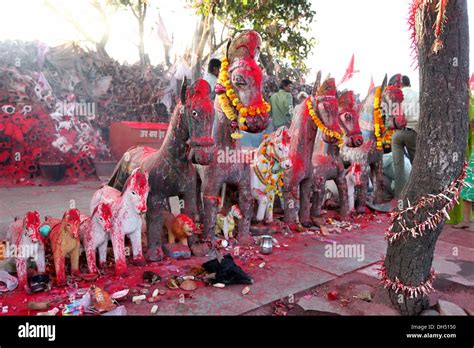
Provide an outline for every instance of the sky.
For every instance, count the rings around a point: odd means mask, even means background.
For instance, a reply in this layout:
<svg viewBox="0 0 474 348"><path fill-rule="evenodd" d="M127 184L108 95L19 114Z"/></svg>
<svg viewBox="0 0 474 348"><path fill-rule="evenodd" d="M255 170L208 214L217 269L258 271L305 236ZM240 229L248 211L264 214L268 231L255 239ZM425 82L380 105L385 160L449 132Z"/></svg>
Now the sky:
<svg viewBox="0 0 474 348"><path fill-rule="evenodd" d="M418 89L418 71L414 70L410 53L410 42L407 21L410 0L312 0L312 7L317 13L309 34L318 41L307 60L310 71L306 81L313 81L317 71L321 69L324 77L330 74L338 81L342 78L352 55L355 54L355 70L359 70L352 79L340 87L352 89L365 96L372 76L376 85L381 83L386 72L389 76L400 73L410 76L414 88ZM69 22L44 5L44 0L2 0L2 24L0 28L0 39L40 40L50 45L57 45L70 40L78 40L82 38ZM191 9L184 9L186 0L149 0L150 5L147 24L145 45L153 64L163 60L163 49L155 30L151 31L150 27L155 23L159 11L170 37L174 37L174 47L172 54L180 55L190 46L196 23L196 17ZM134 63L139 57L135 46L137 25L133 16L125 11L119 12L110 17L112 32L107 49L110 55L123 62ZM48 0L61 10L66 9L75 20L94 37L99 38L103 25L98 16L91 11L86 0ZM468 2L469 17L474 19L474 2ZM474 45L470 44L471 70L473 70ZM474 25L470 25L470 38L474 37Z"/></svg>

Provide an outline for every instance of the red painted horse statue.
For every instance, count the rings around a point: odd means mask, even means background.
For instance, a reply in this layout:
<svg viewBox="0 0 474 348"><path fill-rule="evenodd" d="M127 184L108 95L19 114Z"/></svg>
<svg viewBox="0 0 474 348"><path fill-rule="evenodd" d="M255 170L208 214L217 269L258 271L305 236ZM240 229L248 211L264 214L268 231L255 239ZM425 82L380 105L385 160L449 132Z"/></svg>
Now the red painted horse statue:
<svg viewBox="0 0 474 348"><path fill-rule="evenodd" d="M142 238L141 233L143 220L141 216L147 212L147 200L150 189L148 178L148 173L139 167L134 169L132 173L126 181L122 192L107 185L95 192L92 198L90 206L92 214L100 203L105 203L110 205L112 217L112 227L110 237L114 251L116 274L121 275L125 273L127 269L126 263L125 246L125 235L129 238L131 243L133 259L136 264L143 265L146 263L142 252Z"/></svg>
<svg viewBox="0 0 474 348"><path fill-rule="evenodd" d="M56 284L59 286L65 285L66 281L65 262L66 257L70 257L71 267L71 273L77 276L80 272L79 264L80 248L80 239L79 235L80 221L80 213L78 209L72 208L65 213L59 223L53 223L54 219L51 222L51 230L48 236L50 241L53 254L56 274Z"/></svg>
<svg viewBox="0 0 474 348"><path fill-rule="evenodd" d="M340 215L345 218L349 213L348 198L348 189L346 179L346 172L341 158L339 152L339 144L329 144L329 150L327 155L314 153L312 158L313 168L313 192L311 212L311 217L316 217L320 216L325 193L325 185L327 180L334 180L338 190L340 206ZM350 142L353 147L359 147L363 142L358 120L358 115L355 109L355 100L353 91L346 91L341 94L338 99L338 107L339 123L345 134L345 145Z"/></svg>
<svg viewBox="0 0 474 348"><path fill-rule="evenodd" d="M202 183L201 189L203 193L204 213L204 231L206 236L214 236L219 202L219 192L224 184L237 185L239 204L243 217L238 223L239 241L249 240L250 221L252 213L252 202L250 178L250 163L240 159L247 158L242 151L239 138L241 137L240 129L252 133L259 133L266 129L269 123L269 105L263 101L263 73L257 62L261 44L261 36L253 30L245 30L228 42L226 57L223 62L218 82L215 89L217 94L215 105L217 119L216 142L216 154L209 166L197 166L199 176ZM235 154L234 159L219 155L225 153ZM219 160L222 156L225 160Z"/></svg>
<svg viewBox="0 0 474 348"><path fill-rule="evenodd" d="M285 173L284 184L284 220L291 229L296 229L298 221L307 228L312 225L310 214L313 179L312 155L317 131L323 131L322 140L329 144L335 144L341 136L338 119L338 106L335 82L333 78L328 79L319 87L320 76L319 72L312 96L308 97L306 101L295 107L294 114L290 130L291 141L290 148L290 158L293 166ZM355 146L358 135L354 135L347 140L348 146Z"/></svg>
<svg viewBox="0 0 474 348"><path fill-rule="evenodd" d="M113 226L112 221L112 213L110 204L106 203L99 203L94 209L93 213L89 216L81 215L80 237L85 250L88 267L90 273L96 273L98 272L96 264L96 252L98 249L99 259L99 264L101 268L104 268L106 261L107 246L111 230Z"/></svg>
<svg viewBox="0 0 474 348"><path fill-rule="evenodd" d="M403 93L401 90L401 77L399 74L393 85L387 86L387 75L381 86L374 88L362 103L361 110L359 114L370 113L375 116L377 111L380 111L382 125L373 120L374 132L359 148L354 148L344 145L341 149L341 155L346 167L355 162L360 163L363 167L363 169L368 167L370 171L364 169L362 177L362 186L365 189L357 190L355 198L355 208L358 213L364 213L366 206L368 188L369 174L374 190L374 203L378 204L382 203L383 197L383 175L382 171L383 167L383 152L381 140L385 135L382 128L395 129L400 129L406 126L406 120L402 109ZM376 99L376 93L380 93L379 104ZM380 138L376 138L376 130L379 132Z"/></svg>
<svg viewBox="0 0 474 348"><path fill-rule="evenodd" d="M163 257L162 243L163 227L163 210L168 205L167 201L168 197L177 196L184 201L183 213L194 219L198 219L196 191L196 172L193 164L208 165L212 158L212 150L214 142L212 135L212 126L214 118L214 109L210 96L210 86L206 81L199 79L188 90L186 79L182 85L180 102L176 107L172 116L163 144L159 150L141 147L133 148L126 152L120 161L108 185L122 190L125 181L133 169L140 167L146 170L149 174L149 181L151 189L148 199L148 211L146 217L148 240L147 260L152 261L160 261Z"/></svg>
<svg viewBox="0 0 474 348"><path fill-rule="evenodd" d="M28 285L27 278L27 261L29 257L33 257L36 262L38 272L43 273L45 272L45 249L43 240L40 234L39 229L41 223L40 218L40 214L36 211L27 212L24 218L16 218L14 222L10 224L7 234L7 239L11 246L15 246L16 255L12 255L16 260L16 265L17 275L19 282L19 288L23 289Z"/></svg>

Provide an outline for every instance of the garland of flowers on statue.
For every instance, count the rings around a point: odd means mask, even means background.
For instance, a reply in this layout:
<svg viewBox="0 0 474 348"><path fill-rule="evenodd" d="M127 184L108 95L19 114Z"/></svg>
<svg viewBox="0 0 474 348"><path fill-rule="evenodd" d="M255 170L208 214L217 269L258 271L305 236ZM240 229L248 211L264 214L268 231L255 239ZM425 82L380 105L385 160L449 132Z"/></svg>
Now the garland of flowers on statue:
<svg viewBox="0 0 474 348"><path fill-rule="evenodd" d="M275 160L273 156L268 156L267 153L268 143L266 143L268 136L266 133L264 136L264 141L265 143L260 150L260 154L264 156L260 161L261 163L266 165L267 168L260 170L257 164L254 168L257 176L262 183L262 184L266 185L265 193L267 193L274 190L275 194L281 197L282 193L284 175L283 170L280 170L276 179L273 178L273 174L271 170L275 163Z"/></svg>
<svg viewBox="0 0 474 348"><path fill-rule="evenodd" d="M322 133L330 137L335 138L339 141L343 141L343 136L339 132L328 129L319 118L313 107L311 100L311 97L308 97L306 101L306 106L307 104L309 114L317 127Z"/></svg>
<svg viewBox="0 0 474 348"><path fill-rule="evenodd" d="M231 122L231 126L233 130L230 136L234 139L238 139L242 138L243 134L239 133L239 129L244 131L248 129L245 123L247 116L255 116L267 113L271 110L271 106L262 97L262 102L255 105L251 105L247 107L239 100L233 88L229 78L229 63L226 57L221 60L221 67L217 83L215 89L221 108L225 115ZM238 117L238 124L236 120Z"/></svg>
<svg viewBox="0 0 474 348"><path fill-rule="evenodd" d="M383 150L383 135L385 132L385 127L384 122L382 117L381 104L381 87L377 87L375 92L374 101L374 110L373 114L374 124L374 133L376 140L376 150ZM387 142L390 143L390 140Z"/></svg>
<svg viewBox="0 0 474 348"><path fill-rule="evenodd" d="M396 276L394 281L390 279L384 265L384 261L380 261L380 267L378 270L379 274L381 277L381 285L382 283L385 289L389 288L396 293L403 293L407 297L412 298L420 296L424 296L434 291L433 282L435 278L435 273L433 269L431 269L430 273L425 281L420 283L418 286L406 285Z"/></svg>
<svg viewBox="0 0 474 348"><path fill-rule="evenodd" d="M386 233L386 239L391 243L403 236L410 235L414 238L422 236L428 231L433 229L442 222L444 218L449 219L448 211L452 209L458 202L461 189L463 185L471 187L469 183L464 182L468 166L468 162L464 162L464 166L459 177L451 182L444 190L436 195L431 194L420 197L415 205L411 205L408 199L408 207L402 210L392 213L390 221L391 224ZM406 222L414 220L406 217L408 213L416 214L420 209L432 210L441 205L441 207L434 213L427 212L428 218L421 222L415 222L415 226L408 226ZM398 224L401 228L401 232L392 232L395 224Z"/></svg>

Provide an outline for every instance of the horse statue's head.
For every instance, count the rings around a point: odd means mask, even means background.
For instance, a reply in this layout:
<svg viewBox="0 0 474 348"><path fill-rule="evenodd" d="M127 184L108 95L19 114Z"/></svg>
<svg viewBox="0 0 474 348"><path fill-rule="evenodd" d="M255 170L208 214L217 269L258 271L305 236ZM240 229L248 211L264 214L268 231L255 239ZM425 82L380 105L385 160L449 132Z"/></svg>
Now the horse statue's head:
<svg viewBox="0 0 474 348"><path fill-rule="evenodd" d="M229 215L234 217L240 220L241 219L243 218L242 212L237 204L233 204L228 214Z"/></svg>
<svg viewBox="0 0 474 348"><path fill-rule="evenodd" d="M380 89L380 107L386 124L389 129L401 129L405 127L407 123L402 107L403 98L403 93L401 89L401 74L396 74L391 79L387 87L387 76L386 74Z"/></svg>
<svg viewBox="0 0 474 348"><path fill-rule="evenodd" d="M39 230L41 222L40 218L40 214L36 211L30 211L32 212L27 212L24 219L23 220L23 230L24 236L30 239L32 243L37 243L40 239L40 232Z"/></svg>
<svg viewBox="0 0 474 348"><path fill-rule="evenodd" d="M259 150L262 151L262 145L265 149L265 155L271 158L280 163L281 168L284 170L288 169L293 165L289 156L290 148L290 144L291 138L288 131L287 127L282 126L279 128L264 140Z"/></svg>
<svg viewBox="0 0 474 348"><path fill-rule="evenodd" d="M147 171L139 167L134 169L129 177L126 182L123 189L122 194L129 198L134 208L136 213L142 214L147 212L147 202L148 194L150 189L148 179L148 175Z"/></svg>
<svg viewBox="0 0 474 348"><path fill-rule="evenodd" d="M310 97L309 100L311 100L313 109L315 112L316 117L310 114L317 127L322 131L322 140L327 143L334 143L338 142L338 137L335 135L341 135L338 119L338 107L337 92L334 78L328 78L318 87L320 79L320 72L319 72L313 93L316 91L314 98ZM318 119L320 123L318 126Z"/></svg>
<svg viewBox="0 0 474 348"><path fill-rule="evenodd" d="M238 34L228 42L226 57L223 61L218 83L215 90L218 95L218 99L222 109L229 119L229 113L234 115L231 125L235 129L239 128L250 133L259 133L266 129L270 121L269 115L270 105L263 100L263 73L257 62L259 55L262 41L260 36L256 31L250 30L244 30Z"/></svg>
<svg viewBox="0 0 474 348"><path fill-rule="evenodd" d="M79 232L81 219L80 218L80 213L78 209L76 208L71 208L64 213L61 223L61 229L66 232L67 232L75 238L79 238Z"/></svg>
<svg viewBox="0 0 474 348"><path fill-rule="evenodd" d="M189 134L189 139L190 151L189 156L191 161L196 164L207 165L212 161L212 149L214 142L212 135L212 129L214 118L214 107L210 95L210 86L205 80L201 79L196 80L188 89L186 77L182 85L180 98L182 107L181 111L184 118L182 121L186 123Z"/></svg>
<svg viewBox="0 0 474 348"><path fill-rule="evenodd" d="M359 117L355 105L355 99L353 91L345 91L339 96L338 101L338 105L339 123L344 131L346 137L345 140L345 144L349 147L357 147L363 144L363 139L362 134L359 125Z"/></svg>
<svg viewBox="0 0 474 348"><path fill-rule="evenodd" d="M112 213L111 209L110 204L106 203L99 203L95 208L92 214L91 218L98 222L102 229L106 232L110 232L112 228Z"/></svg>

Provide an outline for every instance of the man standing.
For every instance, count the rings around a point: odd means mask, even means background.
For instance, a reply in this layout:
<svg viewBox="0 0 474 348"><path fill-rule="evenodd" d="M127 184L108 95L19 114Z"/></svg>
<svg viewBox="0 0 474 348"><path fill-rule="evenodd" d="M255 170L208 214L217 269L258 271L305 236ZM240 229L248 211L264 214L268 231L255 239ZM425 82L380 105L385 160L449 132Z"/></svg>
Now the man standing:
<svg viewBox="0 0 474 348"><path fill-rule="evenodd" d="M221 61L217 59L214 58L209 61L208 68L208 72L207 72L205 77L203 78L210 84L211 90L211 99L214 101L216 94L214 90L220 70L221 66Z"/></svg>
<svg viewBox="0 0 474 348"><path fill-rule="evenodd" d="M293 108L293 101L292 96L290 92L291 90L292 82L287 79L283 79L280 84L279 91L275 93L270 97L271 109L271 114L272 120L273 130L275 130L282 126L290 126Z"/></svg>
<svg viewBox="0 0 474 348"><path fill-rule="evenodd" d="M415 156L418 123L419 117L419 93L415 91L411 88L410 79L406 76L402 76L401 82L402 84L402 90L404 98L402 104L402 109L407 120L407 124L405 128L400 130L396 130L392 136L391 144L392 148L395 187L394 188L394 192L395 198L399 198L406 183L406 179L404 173L405 149L407 150L410 163L412 163Z"/></svg>

